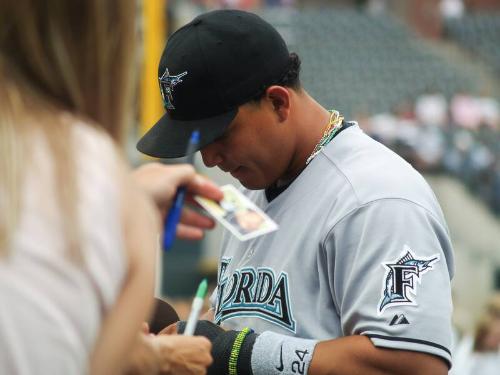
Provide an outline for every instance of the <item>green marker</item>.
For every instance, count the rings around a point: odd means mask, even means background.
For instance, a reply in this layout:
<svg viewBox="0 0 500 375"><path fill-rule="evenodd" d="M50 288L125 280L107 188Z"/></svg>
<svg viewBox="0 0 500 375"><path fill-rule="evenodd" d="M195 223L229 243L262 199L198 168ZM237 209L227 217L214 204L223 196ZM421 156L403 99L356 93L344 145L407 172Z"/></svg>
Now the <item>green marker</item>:
<svg viewBox="0 0 500 375"><path fill-rule="evenodd" d="M188 318L185 330L183 335L191 336L194 334L196 326L201 310L203 306L205 297L207 292L207 288L208 286L206 278L204 278L198 287L197 292L192 304L190 314Z"/></svg>

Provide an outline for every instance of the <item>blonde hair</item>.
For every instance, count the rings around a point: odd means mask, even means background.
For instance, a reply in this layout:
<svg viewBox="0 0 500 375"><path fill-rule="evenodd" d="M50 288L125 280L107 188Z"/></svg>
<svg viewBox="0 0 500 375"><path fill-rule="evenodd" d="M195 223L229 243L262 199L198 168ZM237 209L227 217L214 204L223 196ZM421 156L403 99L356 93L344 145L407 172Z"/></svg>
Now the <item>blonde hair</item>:
<svg viewBox="0 0 500 375"><path fill-rule="evenodd" d="M125 125L132 108L131 101L134 83L136 2L132 0L45 0L2 0L0 6L0 123L0 255L5 255L14 231L18 225L23 177L23 172L29 162L29 139L34 130L40 131L46 139L53 157L60 194L60 206L67 218L65 232L73 250L77 248L79 235L76 211L77 192L73 176L73 163L72 152L78 146L72 144L69 137L70 125L61 119L60 113L68 112L106 130L117 142L122 142ZM78 249L70 253L78 258Z"/></svg>

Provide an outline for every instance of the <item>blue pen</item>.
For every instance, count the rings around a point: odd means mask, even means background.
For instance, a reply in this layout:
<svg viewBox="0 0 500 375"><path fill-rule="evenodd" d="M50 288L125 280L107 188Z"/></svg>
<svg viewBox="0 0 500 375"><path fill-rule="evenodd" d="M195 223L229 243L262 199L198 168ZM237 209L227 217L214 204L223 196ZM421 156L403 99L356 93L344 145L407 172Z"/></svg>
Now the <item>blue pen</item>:
<svg viewBox="0 0 500 375"><path fill-rule="evenodd" d="M176 229L180 219L186 192L186 187L179 187L177 190L172 207L171 207L166 220L164 228L163 246L164 250L170 249L176 237ZM194 165L194 156L197 150L200 138L200 134L198 130L195 130L191 135L187 148L186 155L187 153L187 163Z"/></svg>

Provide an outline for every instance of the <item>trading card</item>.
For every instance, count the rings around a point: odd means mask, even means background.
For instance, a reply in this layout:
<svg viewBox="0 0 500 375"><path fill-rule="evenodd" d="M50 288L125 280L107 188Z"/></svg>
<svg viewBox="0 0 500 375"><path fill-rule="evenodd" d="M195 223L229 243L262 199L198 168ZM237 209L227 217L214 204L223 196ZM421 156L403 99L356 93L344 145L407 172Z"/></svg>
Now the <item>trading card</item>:
<svg viewBox="0 0 500 375"><path fill-rule="evenodd" d="M278 229L278 225L259 208L232 185L225 185L220 188L224 194L224 198L220 203L198 196L194 197L196 201L216 219L220 222L240 240L245 241L273 231Z"/></svg>

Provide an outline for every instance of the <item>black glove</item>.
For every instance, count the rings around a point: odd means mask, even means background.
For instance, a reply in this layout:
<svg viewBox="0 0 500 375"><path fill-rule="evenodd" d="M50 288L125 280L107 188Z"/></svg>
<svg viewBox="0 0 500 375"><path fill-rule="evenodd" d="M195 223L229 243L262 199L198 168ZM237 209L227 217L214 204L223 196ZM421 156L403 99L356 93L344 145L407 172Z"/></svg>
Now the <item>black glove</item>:
<svg viewBox="0 0 500 375"><path fill-rule="evenodd" d="M155 298L155 306L154 310L153 315L149 321L149 332L151 333L158 334L161 330L170 325L174 323L179 321L178 315L173 307L168 303L160 299Z"/></svg>
<svg viewBox="0 0 500 375"><path fill-rule="evenodd" d="M212 349L211 353L213 358L213 363L208 369L207 375L229 375L229 361L232 349L236 338L240 332L238 331L225 331L217 325L209 321L201 320L197 322L194 335L206 336L212 343ZM237 375L253 375L251 368L251 357L253 346L258 335L252 332L245 336L239 352L237 363ZM177 329L179 334L183 333L186 326L186 321L181 321L177 323Z"/></svg>

